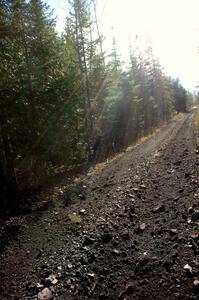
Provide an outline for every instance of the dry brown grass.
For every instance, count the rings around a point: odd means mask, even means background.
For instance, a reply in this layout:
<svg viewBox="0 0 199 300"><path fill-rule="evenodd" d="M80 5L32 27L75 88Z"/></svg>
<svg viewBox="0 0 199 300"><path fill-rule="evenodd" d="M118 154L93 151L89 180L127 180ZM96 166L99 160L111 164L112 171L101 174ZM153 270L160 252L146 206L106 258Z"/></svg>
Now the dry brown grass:
<svg viewBox="0 0 199 300"><path fill-rule="evenodd" d="M199 130L199 110L197 110L197 112L195 114L195 125L198 130Z"/></svg>

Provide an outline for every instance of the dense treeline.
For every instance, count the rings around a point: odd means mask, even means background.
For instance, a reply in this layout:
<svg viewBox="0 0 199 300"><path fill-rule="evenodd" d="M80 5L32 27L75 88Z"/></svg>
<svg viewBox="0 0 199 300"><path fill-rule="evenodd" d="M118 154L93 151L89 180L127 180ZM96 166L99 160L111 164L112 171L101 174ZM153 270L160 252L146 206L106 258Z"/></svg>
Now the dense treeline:
<svg viewBox="0 0 199 300"><path fill-rule="evenodd" d="M66 17L66 25L62 36L58 35L55 29L55 21L49 8L45 3L39 0L0 0L0 137L0 184L1 206L14 201L17 190L24 183L28 184L37 182L42 176L51 173L54 166L64 165L70 168L81 165L85 162L99 161L123 149L143 135L147 134L163 122L168 121L174 113L187 110L187 104L191 97L178 81L167 77L159 63L154 57L152 48L149 42L146 51L140 51L137 40L129 48L129 66L124 68L117 52L117 43L113 37L112 53L107 56L103 49L103 38L100 32L97 17L97 9L95 0L68 0L69 13Z"/></svg>

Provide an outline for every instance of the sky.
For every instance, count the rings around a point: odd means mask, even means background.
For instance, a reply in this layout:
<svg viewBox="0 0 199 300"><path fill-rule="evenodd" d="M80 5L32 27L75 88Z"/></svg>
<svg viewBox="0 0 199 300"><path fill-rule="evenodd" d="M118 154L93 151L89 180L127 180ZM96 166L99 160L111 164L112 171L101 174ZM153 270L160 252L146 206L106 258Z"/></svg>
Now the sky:
<svg viewBox="0 0 199 300"><path fill-rule="evenodd" d="M100 29L105 38L104 46L109 50L113 34L115 35L117 43L117 47L122 59L127 59L129 50L129 39L133 43L137 34L143 42L150 38L155 56L158 58L166 73L170 76L179 78L184 87L192 91L199 85L199 55L198 51L199 43L199 20L198 16L199 10L199 0L98 0L98 18L100 25ZM57 17L57 29L60 33L64 27L65 17L67 13L67 0L44 0L50 7L54 9L54 13Z"/></svg>

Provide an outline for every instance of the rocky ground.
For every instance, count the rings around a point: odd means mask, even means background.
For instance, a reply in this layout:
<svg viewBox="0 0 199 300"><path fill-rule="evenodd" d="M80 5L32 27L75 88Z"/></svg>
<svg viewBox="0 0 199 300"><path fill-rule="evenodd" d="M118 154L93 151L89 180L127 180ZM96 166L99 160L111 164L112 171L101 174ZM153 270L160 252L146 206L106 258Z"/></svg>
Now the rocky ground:
<svg viewBox="0 0 199 300"><path fill-rule="evenodd" d="M195 133L193 120L194 114L190 113L185 115L165 126L158 132L136 148L128 151L121 157L108 164L105 168L92 173L77 181L75 185L67 186L61 185L45 195L44 207L51 203L48 208L38 210L29 214L9 219L1 227L1 234L2 240L0 262L0 299L65 299L69 300L96 299L135 299L162 299L199 299L199 195L198 174L197 167L199 163L199 142Z"/></svg>

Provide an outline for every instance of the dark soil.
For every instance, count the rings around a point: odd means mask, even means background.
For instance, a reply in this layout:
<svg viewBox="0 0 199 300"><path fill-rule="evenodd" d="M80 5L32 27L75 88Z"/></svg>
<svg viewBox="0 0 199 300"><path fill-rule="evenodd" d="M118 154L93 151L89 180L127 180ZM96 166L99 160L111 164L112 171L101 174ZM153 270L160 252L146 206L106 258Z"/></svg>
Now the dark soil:
<svg viewBox="0 0 199 300"><path fill-rule="evenodd" d="M95 299L140 299L170 299L199 299L199 263L198 259L199 249L199 192L197 167L199 163L199 154L193 120L193 113L183 115L177 120L163 127L160 131L136 148L125 153L122 158L114 160L103 169L89 175L72 186L60 186L42 196L41 209L24 216L8 219L1 228L1 234L4 244L1 244L0 271L0 299L64 299L70 300ZM41 292L46 286L47 298L42 298ZM52 204L47 208L48 202Z"/></svg>

